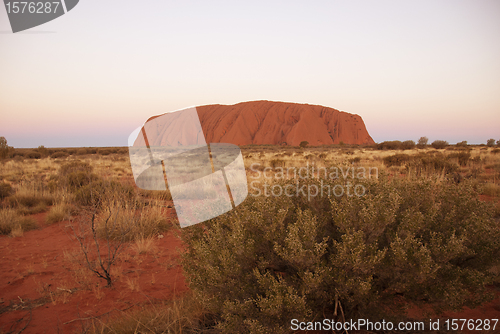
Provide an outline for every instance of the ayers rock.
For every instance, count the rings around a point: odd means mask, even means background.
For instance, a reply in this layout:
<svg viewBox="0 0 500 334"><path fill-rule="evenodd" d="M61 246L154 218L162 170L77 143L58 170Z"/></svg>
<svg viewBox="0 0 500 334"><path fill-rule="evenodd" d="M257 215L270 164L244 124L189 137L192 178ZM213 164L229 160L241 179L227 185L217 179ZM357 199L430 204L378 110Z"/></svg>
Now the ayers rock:
<svg viewBox="0 0 500 334"><path fill-rule="evenodd" d="M259 144L287 145L298 146L303 140L314 146L319 145L337 144L341 142L348 144L374 144L373 140L367 131L363 121L360 116L317 105L264 101L253 101L229 105L209 105L196 107L201 124L207 143L230 143L238 145Z"/></svg>

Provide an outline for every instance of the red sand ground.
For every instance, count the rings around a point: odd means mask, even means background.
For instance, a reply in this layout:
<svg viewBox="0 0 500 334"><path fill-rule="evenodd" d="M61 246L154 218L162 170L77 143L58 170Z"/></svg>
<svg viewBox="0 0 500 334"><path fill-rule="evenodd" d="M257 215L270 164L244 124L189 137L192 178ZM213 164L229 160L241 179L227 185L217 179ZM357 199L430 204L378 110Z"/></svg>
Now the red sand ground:
<svg viewBox="0 0 500 334"><path fill-rule="evenodd" d="M81 333L82 323L94 317L104 319L106 315L160 300L168 300L180 295L188 290L179 263L178 249L182 247L180 240L171 232L166 233L163 238L156 240L157 250L149 254L137 254L129 249L123 252L124 256L116 266L119 270L113 287L107 288L103 280L93 276L88 270L72 262L71 254L80 254L79 246L67 226L68 222L61 222L48 226L44 225L45 214L34 215L43 228L25 233L21 238L0 237L0 265L2 272L0 279L0 333L17 333L27 324L23 333ZM494 301L472 310L467 308L458 313L448 312L443 315L447 318L464 319L500 319L500 287L490 287L497 297ZM500 334L500 322L496 332Z"/></svg>
<svg viewBox="0 0 500 334"><path fill-rule="evenodd" d="M82 323L79 319L97 317L108 313L131 308L139 304L145 304L159 300L169 300L187 290L179 260L177 249L181 247L181 242L171 231L155 241L157 249L153 254L139 254L128 248L123 252L124 257L117 267L119 273L113 287L107 288L104 280L96 277L87 269L72 262L72 255L82 254L80 249L65 221L48 226L43 224L45 214L35 215L42 228L27 232L20 238L0 237L0 265L2 272L0 279L0 333L18 333L32 317L23 333L68 333L81 332Z"/></svg>

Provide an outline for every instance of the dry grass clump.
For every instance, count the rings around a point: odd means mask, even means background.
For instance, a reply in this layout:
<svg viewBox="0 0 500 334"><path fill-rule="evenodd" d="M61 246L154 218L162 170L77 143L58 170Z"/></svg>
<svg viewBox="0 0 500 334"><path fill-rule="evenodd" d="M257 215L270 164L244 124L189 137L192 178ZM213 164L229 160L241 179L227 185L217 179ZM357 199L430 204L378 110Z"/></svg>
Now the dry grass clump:
<svg viewBox="0 0 500 334"><path fill-rule="evenodd" d="M35 193L27 193L22 191L18 191L13 195L8 198L8 202L11 207L19 207L23 206L28 208L32 208L37 206L42 205L48 206L53 204L53 197L49 195L42 195Z"/></svg>
<svg viewBox="0 0 500 334"><path fill-rule="evenodd" d="M122 206L116 203L110 205L97 215L96 224L96 228L98 236L105 239L109 238L115 240L134 241L141 238L147 238L155 236L170 229L172 224L165 215L160 206L141 207L133 206Z"/></svg>
<svg viewBox="0 0 500 334"><path fill-rule="evenodd" d="M199 333L203 328L207 328L206 323L209 322L202 308L197 300L191 294L187 294L180 298L161 304L153 304L145 306L122 313L106 322L96 319L90 325L90 333L95 334L133 334L138 333L145 334L168 333ZM204 333L210 333L205 330Z"/></svg>
<svg viewBox="0 0 500 334"><path fill-rule="evenodd" d="M131 246L132 250L136 252L138 255L143 254L149 254L156 253L158 249L155 242L155 238L151 237L138 237L135 241Z"/></svg>
<svg viewBox="0 0 500 334"><path fill-rule="evenodd" d="M45 220L47 224L51 224L65 220L71 218L72 212L73 214L75 210L74 206L71 205L67 203L60 203L51 207L50 211L47 215Z"/></svg>
<svg viewBox="0 0 500 334"><path fill-rule="evenodd" d="M26 217L19 214L15 209L8 208L6 209L0 210L0 234L5 235L20 236L24 232L31 230L36 229L38 226L35 220L31 217Z"/></svg>
<svg viewBox="0 0 500 334"><path fill-rule="evenodd" d="M52 205L54 200L52 195L37 189L29 189L23 186L19 188L15 194L10 196L6 198L6 202L7 206L13 208L17 208L18 213L23 215L27 215L34 214L46 211L48 206Z"/></svg>

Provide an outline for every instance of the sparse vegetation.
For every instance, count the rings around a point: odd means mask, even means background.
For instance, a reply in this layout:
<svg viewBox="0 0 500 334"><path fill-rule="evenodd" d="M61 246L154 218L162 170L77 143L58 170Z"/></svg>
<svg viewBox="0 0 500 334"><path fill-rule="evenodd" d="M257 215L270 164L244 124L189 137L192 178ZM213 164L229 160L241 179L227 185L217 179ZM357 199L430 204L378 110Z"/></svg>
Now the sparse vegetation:
<svg viewBox="0 0 500 334"><path fill-rule="evenodd" d="M422 310L458 308L462 305L474 306L489 298L485 284L499 282L498 239L500 159L499 149L473 145L453 145L439 151L423 146L414 151L411 141L391 141L372 146L337 145L306 147L253 145L242 148L248 175L253 175L269 166L268 175L278 173L280 168L297 168L308 164L316 168L338 166L353 168L376 167L380 174L364 183L368 193L362 198L326 198L250 197L234 210L211 221L175 231L183 235L186 246L183 266L194 295L167 305L155 300L154 305L138 306L120 315L94 321L91 328L95 333L160 332L175 328L179 332L288 332L290 317L339 319L341 310L348 317L405 318L404 306L414 306ZM175 219L172 215L172 198L168 192L134 189L125 149L115 148L45 149L39 149L14 149L0 162L0 233L12 237L21 237L24 232L37 227L36 219L62 228L71 225L84 245L72 267L78 288L95 294L96 300L104 300L109 290L96 285L97 276L129 293L141 293L146 284L155 284L154 272L148 283L138 277L141 269L127 270L124 264L134 261L135 266L162 257L164 237L171 238ZM71 299L70 287L62 287L49 295ZM29 272L36 272L38 264L29 266ZM33 151L42 155L39 159L29 154ZM47 215L30 215L48 210ZM172 269L173 263L165 263L165 268ZM63 155L55 160L52 156L59 153ZM328 181L337 184L340 180Z"/></svg>

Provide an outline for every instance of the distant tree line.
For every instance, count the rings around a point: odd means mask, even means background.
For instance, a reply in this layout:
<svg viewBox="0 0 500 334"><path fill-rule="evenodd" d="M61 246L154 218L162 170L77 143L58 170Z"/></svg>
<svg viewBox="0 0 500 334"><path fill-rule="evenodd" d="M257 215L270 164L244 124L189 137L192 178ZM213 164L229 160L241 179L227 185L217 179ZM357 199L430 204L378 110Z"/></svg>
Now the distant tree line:
<svg viewBox="0 0 500 334"><path fill-rule="evenodd" d="M421 149L425 148L429 146L428 141L430 140L426 137L421 137L416 144L413 140L399 141L400 140L392 141L386 141L376 144L376 148L380 150L407 150L417 148ZM444 149L450 145L447 141L443 140L434 140L430 145L433 149ZM488 139L486 144L488 147L499 146L500 148L500 139L496 141L493 139ZM468 145L467 141L461 141L456 144L457 147L467 147Z"/></svg>

